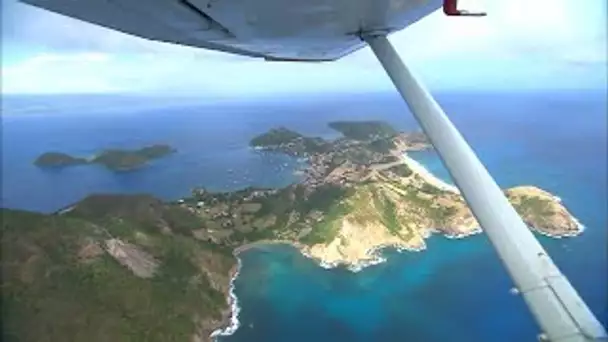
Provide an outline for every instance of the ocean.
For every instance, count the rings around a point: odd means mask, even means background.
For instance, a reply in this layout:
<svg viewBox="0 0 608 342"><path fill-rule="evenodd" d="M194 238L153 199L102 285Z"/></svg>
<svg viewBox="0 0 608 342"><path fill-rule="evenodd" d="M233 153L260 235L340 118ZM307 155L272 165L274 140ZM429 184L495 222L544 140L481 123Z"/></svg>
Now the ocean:
<svg viewBox="0 0 608 342"><path fill-rule="evenodd" d="M2 207L55 212L91 193L151 193L163 199L177 199L199 185L214 190L231 190L250 185L281 187L298 180L293 171L301 162L287 157L253 151L247 145L250 138L272 127L285 126L305 134L330 138L338 136L325 125L332 120L386 120L401 130L417 130L416 124L396 92L364 94L316 95L238 101L98 95L32 96L7 96L2 102ZM240 326L233 335L219 337L220 342L328 341L535 341L539 330L520 297L509 294L512 283L483 234L460 240L450 240L436 235L427 241L427 250L418 253L384 250L388 261L354 273L342 268L323 269L288 246L275 245L253 248L241 254L242 268L234 286L240 309ZM580 237L564 239L538 238L604 325L608 322L608 286L607 101L604 90L574 91L487 93L446 92L435 95L501 186L532 184L553 192L586 227ZM179 152L135 172L114 173L97 166L80 166L59 171L37 169L31 162L42 152L56 150L85 156L108 147L134 148L153 143L169 143ZM411 154L433 173L449 182L449 176L433 151Z"/></svg>

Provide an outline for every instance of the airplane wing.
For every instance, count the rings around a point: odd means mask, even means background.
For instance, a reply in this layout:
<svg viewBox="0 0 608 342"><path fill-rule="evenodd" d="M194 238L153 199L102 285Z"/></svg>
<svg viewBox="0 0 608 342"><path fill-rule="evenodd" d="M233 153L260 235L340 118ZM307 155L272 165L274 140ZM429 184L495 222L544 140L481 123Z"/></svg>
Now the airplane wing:
<svg viewBox="0 0 608 342"><path fill-rule="evenodd" d="M74 18L147 39L261 58L271 61L329 61L336 60L365 46L359 35L362 28L395 31L402 29L442 7L442 0L368 0L364 1L342 0L233 0L229 1L211 0L22 0L22 2Z"/></svg>
<svg viewBox="0 0 608 342"><path fill-rule="evenodd" d="M387 35L404 28L442 7L446 15L459 17L482 16L486 13L473 13L458 9L457 0L20 0L26 3L82 20L148 39L210 49L276 61L329 61L338 59L366 45L370 46L438 153L470 208L488 237L543 332L540 336L541 340L559 342L608 341L605 330L566 278L559 270L511 205L487 170L432 96L416 79L404 64L388 40Z"/></svg>

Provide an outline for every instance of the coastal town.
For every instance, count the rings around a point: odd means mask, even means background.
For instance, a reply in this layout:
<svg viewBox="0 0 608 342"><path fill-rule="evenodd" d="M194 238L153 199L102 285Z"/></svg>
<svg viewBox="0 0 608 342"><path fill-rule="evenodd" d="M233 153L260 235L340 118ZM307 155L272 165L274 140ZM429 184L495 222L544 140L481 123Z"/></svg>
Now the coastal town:
<svg viewBox="0 0 608 342"><path fill-rule="evenodd" d="M205 221L205 227L192 232L195 237L213 242L236 246L259 237L301 240L313 230L313 225L323 221L327 211L322 205L314 210L300 210L304 203L311 201L315 202L324 197L338 196L343 195L360 183L371 179L376 175L396 180L411 173L401 153L405 151L428 149L430 146L422 133L397 133L380 122L352 123L369 130L361 140L344 137L331 141L306 137L284 128L274 129L252 140L272 143L251 144L255 149L273 153L283 153L294 157L305 158L307 162L305 168L296 171L302 176L298 183L283 189L263 189L249 188L230 193L213 193L201 188L193 190L192 197L179 200L177 204L196 214ZM276 207L277 201L282 203Z"/></svg>
<svg viewBox="0 0 608 342"><path fill-rule="evenodd" d="M346 132L357 130L352 137L344 136L333 141L325 141L319 138L306 137L285 128L274 129L252 140L253 147L259 150L278 152L297 157L304 157L307 161L306 167L301 171L304 176L301 183L307 190L311 191L324 184L332 184L346 186L350 186L364 179L372 169L388 164L397 163L404 163L401 154L406 151L418 151L432 148L424 134L419 132L405 133L396 131L384 122L368 121L361 122L345 122L333 123L337 127L344 128Z"/></svg>
<svg viewBox="0 0 608 342"><path fill-rule="evenodd" d="M424 240L434 233L440 233L451 238L460 238L481 232L478 224L456 188L438 179L407 155L411 151L419 151L433 148L421 132L398 132L384 122L340 122L329 126L340 131L344 136L331 141L305 136L285 128L273 129L253 139L251 145L257 151L265 153L281 153L306 160L306 166L297 172L302 176L298 183L279 189L248 188L228 193L213 193L202 188L194 190L191 197L179 200L177 204L201 218L203 224L191 233L198 239L235 248L256 241L287 241L299 246L304 253L328 264L345 264L353 267L376 258L373 251L380 246L390 246L410 250L421 250L426 248ZM562 205L554 201L550 194L533 187L518 187L505 192L533 230L553 236L575 236L581 228Z"/></svg>

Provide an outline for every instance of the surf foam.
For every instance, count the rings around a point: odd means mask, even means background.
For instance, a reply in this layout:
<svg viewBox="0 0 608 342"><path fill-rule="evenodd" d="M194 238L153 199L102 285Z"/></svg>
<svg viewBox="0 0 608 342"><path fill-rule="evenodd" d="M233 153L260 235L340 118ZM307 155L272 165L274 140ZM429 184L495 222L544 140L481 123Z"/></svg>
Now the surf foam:
<svg viewBox="0 0 608 342"><path fill-rule="evenodd" d="M241 309L238 303L238 299L235 293L235 286L234 282L240 273L242 265L241 259L237 257L237 270L233 276L230 281L229 296L230 300L231 308L230 324L226 327L222 329L218 329L214 331L211 336L216 342L218 336L229 336L233 334L239 328L240 324L238 317Z"/></svg>

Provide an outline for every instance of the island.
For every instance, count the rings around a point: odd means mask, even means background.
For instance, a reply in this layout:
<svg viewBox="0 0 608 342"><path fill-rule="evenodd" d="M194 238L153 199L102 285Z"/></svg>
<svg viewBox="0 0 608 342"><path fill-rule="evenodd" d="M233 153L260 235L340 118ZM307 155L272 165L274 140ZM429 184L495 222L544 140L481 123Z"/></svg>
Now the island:
<svg viewBox="0 0 608 342"><path fill-rule="evenodd" d="M34 162L36 166L44 168L60 168L69 166L89 164L100 164L113 171L128 171L138 169L146 165L150 160L161 158L176 151L169 145L157 144L133 150L121 149L108 149L101 152L90 158L74 157L64 153L58 152L46 152L39 156Z"/></svg>
<svg viewBox="0 0 608 342"><path fill-rule="evenodd" d="M408 156L408 152L432 148L422 132L399 132L384 122L334 122L330 125L344 135L332 141L302 135L283 127L271 130L252 139L251 146L256 153L283 153L308 160L300 182L278 189L248 187L238 191L217 193L196 187L189 196L170 202L164 202L148 195L92 195L52 215L2 209L3 290L2 297L6 314L3 318L5 336L18 337L20 341L56 340L61 341L117 341L126 339L152 341L210 341L224 328L234 329L236 323L233 282L240 268L239 253L258 244L289 243L325 267L343 266L355 270L380 261L379 250L387 246L406 251L423 251L426 247L425 240L435 233L453 239L481 233L479 225L456 188L439 180ZM566 237L580 235L582 227L556 196L535 186L525 185L504 190L507 197L529 227L536 232L553 237Z"/></svg>
<svg viewBox="0 0 608 342"><path fill-rule="evenodd" d="M63 167L68 166L75 165L88 164L88 159L84 158L73 157L67 154L58 152L46 152L38 157L35 161L34 164L40 167Z"/></svg>

